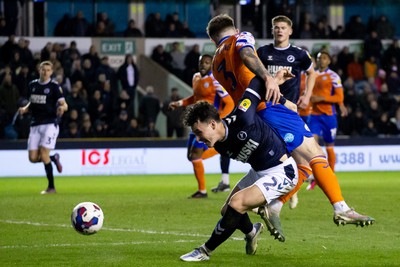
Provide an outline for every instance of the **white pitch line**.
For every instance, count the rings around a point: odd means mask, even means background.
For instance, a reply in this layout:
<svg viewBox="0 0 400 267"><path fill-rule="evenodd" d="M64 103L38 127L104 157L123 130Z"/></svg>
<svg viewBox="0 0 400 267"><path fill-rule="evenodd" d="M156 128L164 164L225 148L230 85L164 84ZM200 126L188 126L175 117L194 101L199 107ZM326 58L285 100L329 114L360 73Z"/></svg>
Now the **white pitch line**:
<svg viewBox="0 0 400 267"><path fill-rule="evenodd" d="M137 229L115 228L103 227L102 231L130 232L134 232L148 234L172 235L174 236L197 237L204 237L208 239L209 235L196 234L190 233L182 233L163 231ZM40 227L53 227L68 228L72 228L72 225L62 224L52 224L35 222L27 221L5 220L0 219L0 223L13 224L28 225ZM139 242L117 243L103 243L98 245L122 244L121 245L133 244L132 245L138 244L157 243L165 243L165 241L160 241L158 242ZM51 245L44 245L50 247L65 246L75 246L75 244L49 244ZM231 237L230 239L234 240L238 240L242 241L244 238ZM183 240L173 241L174 242L192 242L192 240L187 241ZM0 248L12 248L16 246L0 246ZM18 246L21 247L33 247L31 246ZM96 244L95 242L91 244ZM42 247L41 245L37 247Z"/></svg>

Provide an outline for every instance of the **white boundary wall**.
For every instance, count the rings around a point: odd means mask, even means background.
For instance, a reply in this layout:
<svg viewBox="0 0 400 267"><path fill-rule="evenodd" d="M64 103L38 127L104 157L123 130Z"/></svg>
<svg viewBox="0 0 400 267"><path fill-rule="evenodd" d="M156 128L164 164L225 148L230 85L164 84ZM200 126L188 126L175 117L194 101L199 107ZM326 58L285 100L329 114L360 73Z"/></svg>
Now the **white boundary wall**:
<svg viewBox="0 0 400 267"><path fill-rule="evenodd" d="M60 153L63 166L63 171L62 176L133 174L189 174L193 173L192 165L186 158L186 148L138 148L116 149L113 148L109 149L83 149L57 150L56 152ZM400 171L400 145L385 145L381 146L351 146L335 147L335 151L337 155L336 171ZM23 150L2 150L0 153L1 170L0 177L15 177L44 176L44 169L41 163L33 164L28 161L28 152ZM204 161L206 173L220 173L219 160L218 155ZM230 173L244 173L248 171L250 165L231 160Z"/></svg>

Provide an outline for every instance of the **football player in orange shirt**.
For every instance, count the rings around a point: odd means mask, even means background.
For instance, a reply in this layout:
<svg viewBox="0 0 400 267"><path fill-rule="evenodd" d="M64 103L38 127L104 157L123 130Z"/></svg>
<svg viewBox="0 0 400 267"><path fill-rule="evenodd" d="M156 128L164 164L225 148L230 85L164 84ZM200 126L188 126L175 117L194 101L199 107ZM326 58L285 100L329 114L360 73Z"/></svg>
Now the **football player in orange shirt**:
<svg viewBox="0 0 400 267"><path fill-rule="evenodd" d="M193 91L193 95L184 99L170 103L169 107L173 109L180 106L186 106L201 101L206 101L214 105L220 112L220 116L223 118L232 111L234 107L234 103L231 97L214 77L211 71L212 61L212 55L204 54L199 61L199 72L194 74L192 82ZM194 134L190 133L189 139L187 145L187 154L188 160L192 162L195 176L198 183L198 190L188 198L205 198L208 196L206 186L204 166L202 160L218 154L214 148L208 148L203 142L197 141ZM229 180L229 158L221 155L222 180L227 181L223 191L230 191Z"/></svg>
<svg viewBox="0 0 400 267"><path fill-rule="evenodd" d="M240 32L235 28L233 19L226 14L222 14L211 19L207 27L207 33L217 47L213 62L213 75L231 95L236 104L247 87L266 85L266 91L265 101L273 97L272 101L264 103L264 107L259 108L258 114L278 132L284 140L288 150L297 162L308 162L318 184L330 201L334 209L333 219L336 224L353 224L362 226L372 224L374 219L356 212L347 205L341 193L341 189L336 177L329 165L322 150L305 124L297 114L281 105L273 105L279 98L279 102L286 105L288 101L279 95L275 95L276 84L256 54L254 37L249 32ZM267 207L261 207L259 211L271 234L281 241L285 240L280 224L279 215L284 202L278 200ZM288 197L294 194L296 190L292 190L287 196ZM255 82L262 79L259 84ZM257 75L258 79L252 79ZM302 182L300 178L298 185ZM299 170L300 175L303 170Z"/></svg>

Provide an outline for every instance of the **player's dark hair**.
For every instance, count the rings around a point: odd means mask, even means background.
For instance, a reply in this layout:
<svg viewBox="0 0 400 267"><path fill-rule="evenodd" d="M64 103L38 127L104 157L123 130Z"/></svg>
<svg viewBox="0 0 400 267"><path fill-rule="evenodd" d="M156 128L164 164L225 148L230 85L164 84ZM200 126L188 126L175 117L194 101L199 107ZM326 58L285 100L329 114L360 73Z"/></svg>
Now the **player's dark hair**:
<svg viewBox="0 0 400 267"><path fill-rule="evenodd" d="M208 35L211 39L215 39L219 33L223 30L227 28L235 28L234 23L234 21L229 15L225 14L220 14L211 19L208 24L206 28L206 31Z"/></svg>
<svg viewBox="0 0 400 267"><path fill-rule="evenodd" d="M211 104L205 101L200 101L196 103L187 107L184 113L183 120L184 125L190 127L191 127L197 122L209 122L210 120L214 120L218 122L221 120L219 116L219 114L216 108Z"/></svg>
<svg viewBox="0 0 400 267"><path fill-rule="evenodd" d="M331 60L331 57L328 51L325 50L321 50L317 55L318 58L321 54L323 54L327 55L330 60Z"/></svg>

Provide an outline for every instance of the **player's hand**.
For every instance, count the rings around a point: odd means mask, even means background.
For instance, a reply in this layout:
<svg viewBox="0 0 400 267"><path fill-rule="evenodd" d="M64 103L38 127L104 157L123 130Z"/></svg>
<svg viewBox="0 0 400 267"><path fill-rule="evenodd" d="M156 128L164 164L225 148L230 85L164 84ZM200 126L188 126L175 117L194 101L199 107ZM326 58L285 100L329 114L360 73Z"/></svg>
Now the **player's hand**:
<svg viewBox="0 0 400 267"><path fill-rule="evenodd" d="M64 112L64 108L62 106L58 106L57 109L56 113L57 117L61 117L60 118L63 116Z"/></svg>
<svg viewBox="0 0 400 267"><path fill-rule="evenodd" d="M270 77L272 76L267 76L265 83L266 87L266 91L265 100L267 101L271 101L272 105L274 105L278 103L280 96L280 90L278 85L274 78Z"/></svg>
<svg viewBox="0 0 400 267"><path fill-rule="evenodd" d="M310 100L310 99L305 96L305 95L301 95L303 96L300 96L297 102L297 104L298 108L302 109L306 109L309 104Z"/></svg>
<svg viewBox="0 0 400 267"><path fill-rule="evenodd" d="M168 106L169 109L173 110L181 106L181 105L179 101L173 101L175 102L171 102Z"/></svg>
<svg viewBox="0 0 400 267"><path fill-rule="evenodd" d="M24 107L21 107L18 109L19 115L22 115L28 112L28 108Z"/></svg>
<svg viewBox="0 0 400 267"><path fill-rule="evenodd" d="M324 97L315 95L312 95L310 99L311 102L314 103L318 103L324 101L325 99Z"/></svg>
<svg viewBox="0 0 400 267"><path fill-rule="evenodd" d="M295 75L291 73L288 69L280 69L276 74L274 78L277 84L280 85L289 80L295 77Z"/></svg>
<svg viewBox="0 0 400 267"><path fill-rule="evenodd" d="M341 113L341 117L347 117L348 115L348 111L345 105L344 104L340 104L339 107Z"/></svg>

